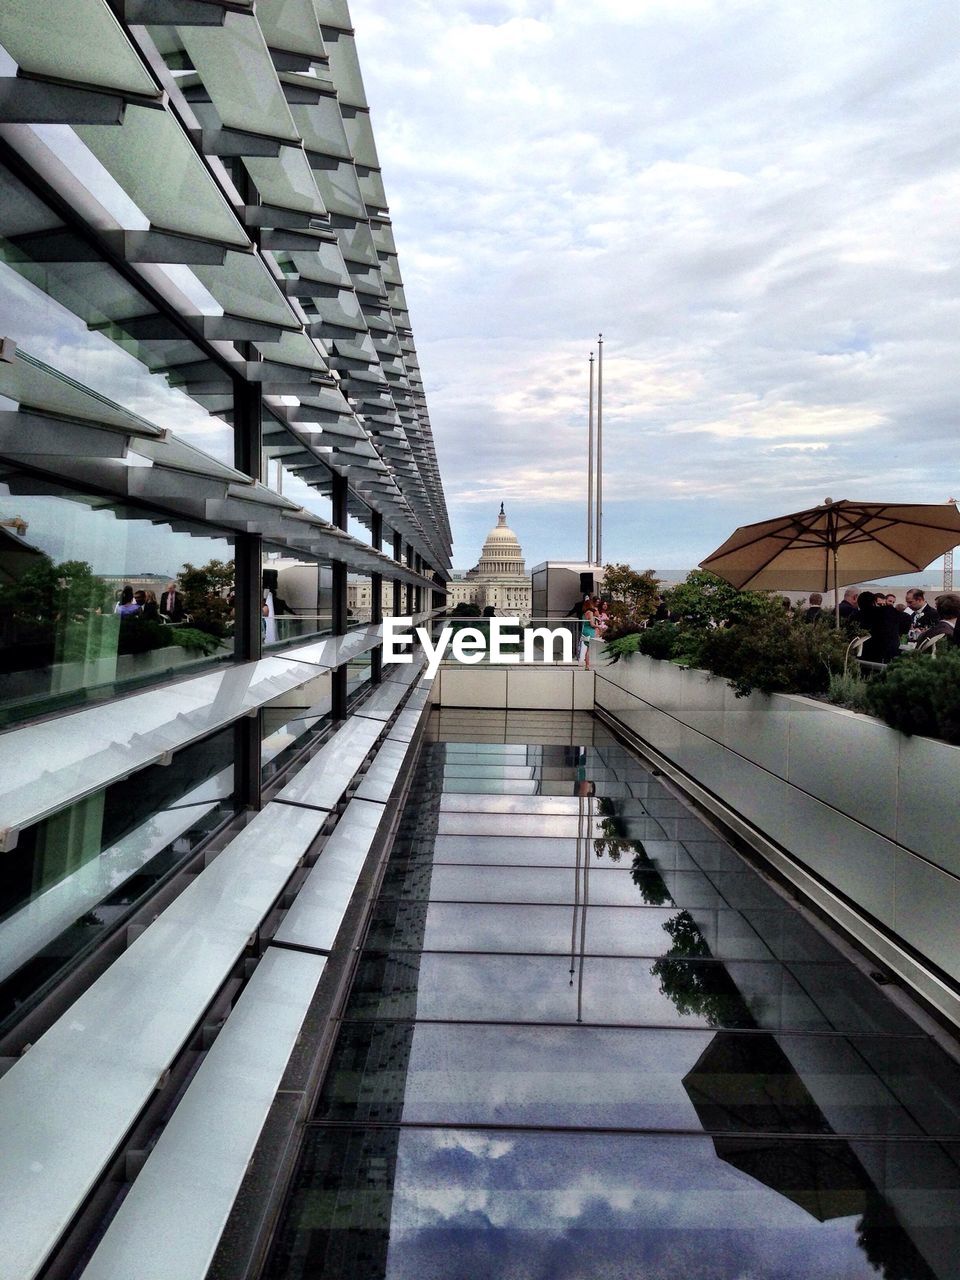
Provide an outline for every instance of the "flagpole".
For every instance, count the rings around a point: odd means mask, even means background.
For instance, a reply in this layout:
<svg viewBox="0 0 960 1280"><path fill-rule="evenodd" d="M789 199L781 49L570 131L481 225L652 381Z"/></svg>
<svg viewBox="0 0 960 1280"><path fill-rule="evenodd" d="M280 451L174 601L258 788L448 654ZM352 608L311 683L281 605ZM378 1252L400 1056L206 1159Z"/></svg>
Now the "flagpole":
<svg viewBox="0 0 960 1280"><path fill-rule="evenodd" d="M587 563L593 565L594 502L593 504L594 487L594 355L591 350L589 361L589 402L588 425L588 478L587 501Z"/></svg>
<svg viewBox="0 0 960 1280"><path fill-rule="evenodd" d="M603 373L603 336L600 332L598 341L597 425L597 468L596 491L596 564L602 567L602 535L603 517L602 494L603 478L602 415Z"/></svg>

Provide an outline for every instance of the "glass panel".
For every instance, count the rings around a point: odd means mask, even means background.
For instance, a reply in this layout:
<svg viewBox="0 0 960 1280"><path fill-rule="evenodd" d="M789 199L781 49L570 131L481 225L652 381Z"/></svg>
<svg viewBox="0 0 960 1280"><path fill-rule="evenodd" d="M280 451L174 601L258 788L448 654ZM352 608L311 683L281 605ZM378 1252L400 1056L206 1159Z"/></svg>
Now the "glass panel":
<svg viewBox="0 0 960 1280"><path fill-rule="evenodd" d="M286 551L275 551L265 547L263 562L263 643L267 647L317 635L329 634L332 629L332 569L329 563L302 553L294 555Z"/></svg>
<svg viewBox="0 0 960 1280"><path fill-rule="evenodd" d="M482 904L460 905L440 903L426 904L384 901L379 904L367 943L373 947L421 945L429 949L461 951L468 950L570 954L573 909L542 906L489 906ZM600 954L657 955L668 948L662 925L672 918L669 911L655 909L641 910L602 907L588 910L585 941L589 950ZM408 941L415 926L419 926L422 940L414 944ZM763 957L763 947L757 942L751 950Z"/></svg>
<svg viewBox="0 0 960 1280"><path fill-rule="evenodd" d="M577 837L579 817L575 813L568 816L519 813L444 813L438 816L438 832L442 835L470 834L509 837L540 836ZM601 837L604 833L599 820L594 818L591 833L592 837ZM662 831L657 824L653 824L657 832Z"/></svg>
<svg viewBox="0 0 960 1280"><path fill-rule="evenodd" d="M371 620L372 598L372 584L369 576L350 574L348 578L347 593L347 623L349 627L368 624Z"/></svg>
<svg viewBox="0 0 960 1280"><path fill-rule="evenodd" d="M583 1027L538 1027L419 1023L411 1029L404 1023L369 1023L345 1025L314 1118L358 1122L508 1124L779 1133L958 1136L960 1120L956 1107L943 1099L944 1085L957 1097L958 1069L939 1051L916 1058L904 1044L767 1033ZM932 1101L922 1114L901 1104L925 1089ZM924 1086L923 1068L935 1073Z"/></svg>
<svg viewBox="0 0 960 1280"><path fill-rule="evenodd" d="M246 248L248 238L177 120L168 112L128 104L121 125L78 125L75 132L140 208L153 226L216 240Z"/></svg>
<svg viewBox="0 0 960 1280"><path fill-rule="evenodd" d="M265 1275L268 1280L302 1280L322 1274L326 1280L411 1280L426 1276L471 1280L478 1276L649 1277L666 1280L876 1280L878 1273L901 1280L952 1280L960 1244L956 1205L960 1184L959 1145L785 1138L736 1139L683 1136L390 1129L343 1130L309 1129L286 1213Z"/></svg>
<svg viewBox="0 0 960 1280"><path fill-rule="evenodd" d="M21 832L15 849L3 855L4 871L0 899L0 1025L15 1016L16 1010L53 980L70 961L98 941L186 859L203 839L235 811L233 792L233 728L177 752L170 765L148 768Z"/></svg>
<svg viewBox="0 0 960 1280"><path fill-rule="evenodd" d="M207 530L178 523L177 529L142 510L31 477L12 468L0 467L0 520L14 522L0 529L0 725L163 678L193 664L232 656L232 538L210 536Z"/></svg>
<svg viewBox="0 0 960 1280"><path fill-rule="evenodd" d="M347 690L348 698L352 698L364 692L369 684L371 677L371 668L372 656L369 651L349 659L347 666Z"/></svg>
<svg viewBox="0 0 960 1280"><path fill-rule="evenodd" d="M305 684L263 706L261 717L261 758L264 782L270 779L283 769L305 747L324 734L331 722L331 677L329 672L323 672Z"/></svg>
<svg viewBox="0 0 960 1280"><path fill-rule="evenodd" d="M463 1021L582 1022L589 1023L873 1033L917 1037L917 1026L879 993L866 978L828 966L805 965L786 970L776 962L719 962L714 960L585 958L575 955L572 976L569 950L564 956L508 956L491 954L415 953L364 953L346 1016L351 1019L388 1018L454 1019ZM824 999L824 991L841 991L842 995Z"/></svg>
<svg viewBox="0 0 960 1280"><path fill-rule="evenodd" d="M434 866L429 890L430 898L436 901L572 904L583 895L583 871L571 861L569 869L552 868L474 867ZM627 874L590 876L589 901L591 905L622 906L669 905L673 902L659 873L640 871L634 878ZM395 866L384 882L384 897L418 898L423 893L421 876L417 873L418 863L410 870ZM710 906L720 905L722 901L715 889L708 894L702 885L702 876L690 875L691 884L688 896L711 897Z"/></svg>

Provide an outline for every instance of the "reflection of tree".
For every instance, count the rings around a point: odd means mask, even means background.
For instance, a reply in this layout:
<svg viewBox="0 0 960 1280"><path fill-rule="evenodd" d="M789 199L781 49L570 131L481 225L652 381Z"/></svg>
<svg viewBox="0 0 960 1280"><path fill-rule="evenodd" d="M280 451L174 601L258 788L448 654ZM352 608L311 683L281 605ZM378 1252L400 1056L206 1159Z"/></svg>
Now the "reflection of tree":
<svg viewBox="0 0 960 1280"><path fill-rule="evenodd" d="M673 942L668 954L687 958L694 957L709 957L711 954L708 943L690 913L684 910L670 920L666 921L662 927L672 937Z"/></svg>
<svg viewBox="0 0 960 1280"><path fill-rule="evenodd" d="M901 1225L892 1207L878 1194L871 1190L866 1209L856 1226L857 1243L874 1269L885 1280L936 1280L935 1274L926 1263Z"/></svg>
<svg viewBox="0 0 960 1280"><path fill-rule="evenodd" d="M736 985L722 963L703 963L711 958L710 946L688 911L682 911L662 925L673 941L667 953L655 962L649 972L660 981L660 992L667 997L682 1016L699 1016L710 1026L752 1027L756 1024Z"/></svg>
<svg viewBox="0 0 960 1280"><path fill-rule="evenodd" d="M631 877L646 905L660 906L672 901L670 892L654 861L647 855L642 842L626 839L616 834L616 819L607 819L600 824L605 836L593 840L596 858L608 857L611 862L620 862L625 852L633 851Z"/></svg>
<svg viewBox="0 0 960 1280"><path fill-rule="evenodd" d="M116 653L117 621L112 614L113 594L108 584L92 572L91 566L86 561L72 560L57 563L44 554L35 561L13 581L0 586L0 618L3 624L4 666L8 671L50 665L54 660L75 661L98 656L105 649Z"/></svg>
<svg viewBox="0 0 960 1280"><path fill-rule="evenodd" d="M194 627L220 639L228 634L232 625L232 607L228 597L233 589L235 573L235 564L233 560L225 562L213 559L203 566L195 566L188 562L183 567L180 574L180 581L186 601L187 610Z"/></svg>

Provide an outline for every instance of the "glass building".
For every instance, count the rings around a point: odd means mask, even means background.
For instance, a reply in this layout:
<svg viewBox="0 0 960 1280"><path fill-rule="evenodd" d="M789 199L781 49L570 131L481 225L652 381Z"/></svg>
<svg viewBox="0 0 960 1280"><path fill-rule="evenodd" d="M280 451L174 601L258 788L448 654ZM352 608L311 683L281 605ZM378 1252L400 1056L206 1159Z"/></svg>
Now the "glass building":
<svg viewBox="0 0 960 1280"><path fill-rule="evenodd" d="M341 822L357 772L379 754L388 770L409 715L424 704L413 667L381 667L381 613L430 615L449 575L450 534L420 371L349 13L343 0L11 1L0 6L0 1079L0 1176L7 1206L0 1275L67 1274L87 1253L132 1169L164 1125L242 991L248 1008L297 1028L324 968L323 956L265 947L320 848L337 829L348 847L327 900L334 934L361 848L375 837L385 804L374 798ZM266 1086L254 1051L236 1102ZM365 584L371 604L363 613L348 609L348 584Z"/></svg>

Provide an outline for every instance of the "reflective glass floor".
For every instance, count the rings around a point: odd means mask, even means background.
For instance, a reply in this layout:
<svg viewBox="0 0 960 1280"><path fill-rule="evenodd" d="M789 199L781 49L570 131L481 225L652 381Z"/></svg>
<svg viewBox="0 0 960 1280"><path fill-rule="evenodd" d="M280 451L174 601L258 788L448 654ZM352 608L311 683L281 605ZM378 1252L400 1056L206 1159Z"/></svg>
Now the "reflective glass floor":
<svg viewBox="0 0 960 1280"><path fill-rule="evenodd" d="M952 1057L595 720L585 715L435 711L324 1082L265 1273L272 1280L568 1280L873 1280L952 1280L960 1275L960 1070Z"/></svg>

